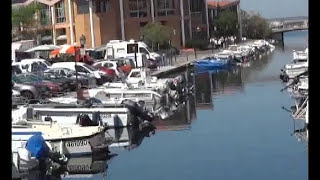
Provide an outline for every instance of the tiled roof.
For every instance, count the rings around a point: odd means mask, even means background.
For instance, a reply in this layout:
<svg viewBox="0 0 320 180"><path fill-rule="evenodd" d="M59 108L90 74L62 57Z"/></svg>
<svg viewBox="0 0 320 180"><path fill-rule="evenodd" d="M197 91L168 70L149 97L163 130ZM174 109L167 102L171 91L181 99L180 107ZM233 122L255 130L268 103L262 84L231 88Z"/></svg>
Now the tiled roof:
<svg viewBox="0 0 320 180"><path fill-rule="evenodd" d="M240 2L240 0L232 0L234 1L227 0L223 0L219 1L215 0L210 0L212 1L207 1L208 7L209 8L215 8L219 7L222 8L226 8L231 6L238 5Z"/></svg>

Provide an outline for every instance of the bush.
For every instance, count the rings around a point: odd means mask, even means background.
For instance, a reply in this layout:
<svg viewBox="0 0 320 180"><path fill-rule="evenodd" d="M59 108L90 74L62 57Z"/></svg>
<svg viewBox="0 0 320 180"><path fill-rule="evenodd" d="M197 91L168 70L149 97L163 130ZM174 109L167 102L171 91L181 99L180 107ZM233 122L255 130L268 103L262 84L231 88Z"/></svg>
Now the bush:
<svg viewBox="0 0 320 180"><path fill-rule="evenodd" d="M208 49L209 42L207 40L199 39L195 39L191 40L187 40L186 43L186 47L189 48L196 48L201 50L205 50Z"/></svg>

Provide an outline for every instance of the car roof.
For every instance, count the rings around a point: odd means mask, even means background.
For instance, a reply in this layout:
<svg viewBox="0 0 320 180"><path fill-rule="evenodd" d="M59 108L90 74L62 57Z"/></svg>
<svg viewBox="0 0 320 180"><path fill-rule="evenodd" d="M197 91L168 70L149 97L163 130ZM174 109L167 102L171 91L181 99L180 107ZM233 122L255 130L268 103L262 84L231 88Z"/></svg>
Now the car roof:
<svg viewBox="0 0 320 180"><path fill-rule="evenodd" d="M59 62L52 64L52 68L53 67L61 65L73 65L76 63L74 62ZM77 65L82 65L86 63L78 62L77 61Z"/></svg>
<svg viewBox="0 0 320 180"><path fill-rule="evenodd" d="M31 59L22 59L21 62L34 62L41 61L42 62L47 60L38 58L33 58Z"/></svg>
<svg viewBox="0 0 320 180"><path fill-rule="evenodd" d="M105 60L101 61L100 61L93 64L102 63L109 63L116 64L117 62L116 61Z"/></svg>

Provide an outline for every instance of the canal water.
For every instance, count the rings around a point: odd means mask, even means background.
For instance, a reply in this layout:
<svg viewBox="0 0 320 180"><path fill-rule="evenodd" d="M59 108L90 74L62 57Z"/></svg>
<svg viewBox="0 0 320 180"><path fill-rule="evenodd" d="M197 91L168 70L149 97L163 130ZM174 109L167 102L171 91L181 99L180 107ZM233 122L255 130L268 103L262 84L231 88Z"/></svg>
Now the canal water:
<svg viewBox="0 0 320 180"><path fill-rule="evenodd" d="M283 106L287 108L295 104L287 92L279 92L284 86L279 79L280 69L292 60L292 50L304 50L307 44L308 31L298 31L284 34L284 46L277 47L273 52L256 60L246 67L225 71L197 74L194 78L190 75L189 80L195 82L195 96L190 98L185 108L169 120L153 122L157 128L155 135L141 134L135 134L135 140L131 141L136 145L129 148L112 148L110 152L119 154L111 159L105 172L84 176L80 176L76 179L98 179L121 180L128 179L133 180L150 179L154 180L171 179L182 179L186 180L201 179L213 179L234 180L238 179L255 180L285 179L296 180L307 179L308 157L306 144L300 141L292 134L299 122L294 122L290 116L290 113L282 109ZM61 179L72 179L67 177Z"/></svg>

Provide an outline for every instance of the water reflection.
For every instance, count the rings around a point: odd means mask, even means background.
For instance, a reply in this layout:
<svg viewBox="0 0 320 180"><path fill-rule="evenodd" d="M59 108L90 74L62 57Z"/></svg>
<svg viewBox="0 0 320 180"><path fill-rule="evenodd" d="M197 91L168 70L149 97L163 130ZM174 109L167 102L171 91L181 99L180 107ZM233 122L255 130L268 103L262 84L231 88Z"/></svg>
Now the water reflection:
<svg viewBox="0 0 320 180"><path fill-rule="evenodd" d="M112 153L114 149L118 149L131 150L136 148L139 147L145 137L151 137L155 132L156 127L151 124L148 125L143 127L129 127L123 128L111 129L107 130L105 134L106 138L110 141L109 149Z"/></svg>
<svg viewBox="0 0 320 180"><path fill-rule="evenodd" d="M47 161L39 165L39 168L29 171L25 172L20 172L21 179L28 180L33 180L38 179L45 180L43 179L50 180L73 179L90 179L94 176L99 176L103 178L101 179L106 179L106 175L108 167L110 160L117 154L111 154L106 152L100 154L83 156L79 157L71 157L66 164L62 165L54 163Z"/></svg>
<svg viewBox="0 0 320 180"><path fill-rule="evenodd" d="M308 131L307 129L307 125L304 121L298 120L293 119L293 133L290 135L294 135L297 139L298 141L302 143L308 148L308 140L307 135Z"/></svg>
<svg viewBox="0 0 320 180"><path fill-rule="evenodd" d="M235 68L228 70L219 70L202 73L196 75L196 89L195 87L196 107L198 109L208 109L213 110L214 103L212 98L217 95L230 94L237 92L242 92L244 87L243 80L243 74L244 68Z"/></svg>

